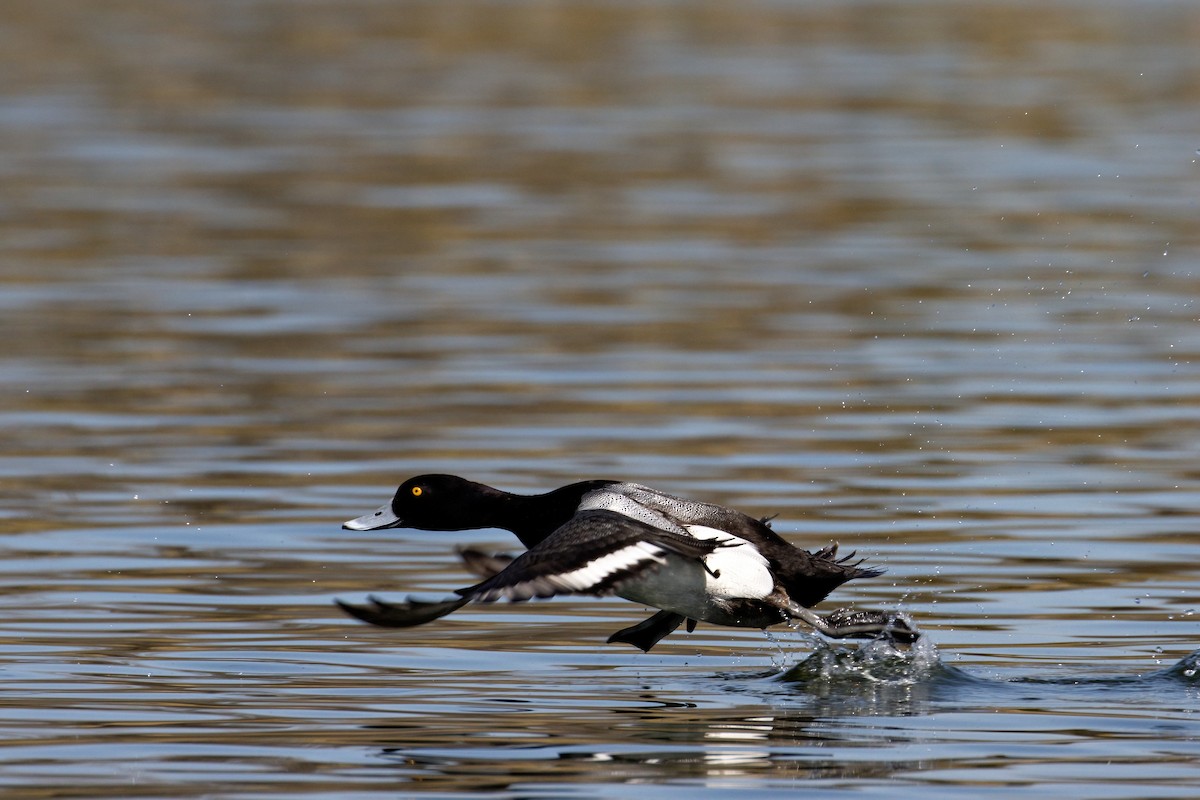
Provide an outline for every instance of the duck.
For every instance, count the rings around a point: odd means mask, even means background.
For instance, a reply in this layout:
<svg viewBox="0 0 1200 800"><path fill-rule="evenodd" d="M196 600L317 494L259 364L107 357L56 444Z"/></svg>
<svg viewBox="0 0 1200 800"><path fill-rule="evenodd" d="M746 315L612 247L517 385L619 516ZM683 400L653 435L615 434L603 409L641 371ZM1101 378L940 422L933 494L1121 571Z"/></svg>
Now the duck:
<svg viewBox="0 0 1200 800"><path fill-rule="evenodd" d="M465 567L483 580L441 601L405 600L393 603L370 595L365 604L334 601L349 616L381 627L408 628L432 622L470 603L487 603L503 599L518 601L562 595L616 596L660 610L648 619L610 635L608 642L628 643L646 652L685 623L690 634L699 621L722 626L761 628L800 621L829 638L883 638L905 644L914 642L921 634L900 614L839 609L823 617L810 609L849 580L880 576L884 571L861 566L854 553L839 557L836 543L813 553L790 544L770 527L770 518L758 518L720 505L687 499L633 482L598 479L575 482L541 494L515 494L454 475L426 473L401 482L390 503L343 524L343 530L364 531L404 528L437 531L497 528L512 532L528 550L516 556L492 555L470 548L459 551Z"/></svg>

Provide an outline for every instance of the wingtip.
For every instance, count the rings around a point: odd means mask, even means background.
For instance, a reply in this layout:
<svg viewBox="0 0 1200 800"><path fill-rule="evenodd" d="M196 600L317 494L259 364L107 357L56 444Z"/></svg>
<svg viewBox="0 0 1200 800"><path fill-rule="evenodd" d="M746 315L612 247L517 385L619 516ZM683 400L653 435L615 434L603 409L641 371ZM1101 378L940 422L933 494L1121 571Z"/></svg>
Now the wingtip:
<svg viewBox="0 0 1200 800"><path fill-rule="evenodd" d="M334 602L342 612L352 617L364 622L372 623L371 614L378 611L378 605L373 598L368 598L368 601L377 607L374 610L366 606L356 604L345 601L340 598L335 598Z"/></svg>
<svg viewBox="0 0 1200 800"><path fill-rule="evenodd" d="M471 597L461 596L450 600L429 602L407 599L397 603L387 602L373 595L367 597L367 604L362 605L346 602L336 597L334 603L350 616L365 622L382 627L397 628L415 627L430 622L453 612L470 601Z"/></svg>

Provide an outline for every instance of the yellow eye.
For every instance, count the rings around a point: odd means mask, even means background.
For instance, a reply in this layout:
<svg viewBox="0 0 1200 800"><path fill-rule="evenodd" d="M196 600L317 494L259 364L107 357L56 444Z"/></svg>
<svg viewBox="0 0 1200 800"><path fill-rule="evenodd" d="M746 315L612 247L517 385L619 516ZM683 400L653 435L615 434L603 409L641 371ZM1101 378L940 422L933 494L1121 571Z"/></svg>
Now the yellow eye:
<svg viewBox="0 0 1200 800"><path fill-rule="evenodd" d="M414 486L411 490L412 495L415 497L420 497L423 493L423 488L419 486Z"/></svg>

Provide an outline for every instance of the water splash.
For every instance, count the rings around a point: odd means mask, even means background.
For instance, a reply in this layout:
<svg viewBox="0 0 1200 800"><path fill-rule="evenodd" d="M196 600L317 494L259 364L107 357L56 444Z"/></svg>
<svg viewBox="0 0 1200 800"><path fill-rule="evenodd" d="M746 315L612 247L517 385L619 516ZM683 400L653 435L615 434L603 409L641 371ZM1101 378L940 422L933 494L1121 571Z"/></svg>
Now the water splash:
<svg viewBox="0 0 1200 800"><path fill-rule="evenodd" d="M1195 650L1171 667L1159 673L1165 677L1180 679L1188 682L1200 684L1200 650Z"/></svg>
<svg viewBox="0 0 1200 800"><path fill-rule="evenodd" d="M793 682L833 684L872 684L909 685L927 681L943 668L937 647L926 634L911 645L902 645L883 639L872 640L857 646L820 641L812 654L782 675L781 680Z"/></svg>
<svg viewBox="0 0 1200 800"><path fill-rule="evenodd" d="M764 629L764 633L768 641L775 646L776 651L771 657L771 661L772 665L776 671L783 671L792 667L795 662L795 657L792 650L787 647L785 641L773 631L769 629Z"/></svg>

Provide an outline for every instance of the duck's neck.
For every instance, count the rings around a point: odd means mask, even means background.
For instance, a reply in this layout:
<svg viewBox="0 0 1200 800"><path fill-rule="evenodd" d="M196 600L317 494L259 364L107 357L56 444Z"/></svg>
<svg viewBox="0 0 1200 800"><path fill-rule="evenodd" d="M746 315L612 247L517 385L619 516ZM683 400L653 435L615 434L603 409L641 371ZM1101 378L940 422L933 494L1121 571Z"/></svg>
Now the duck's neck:
<svg viewBox="0 0 1200 800"><path fill-rule="evenodd" d="M593 480L568 485L544 494L536 495L519 495L500 492L499 497L489 503L494 514L491 524L510 531L528 548L541 542L574 515L583 496L613 482L602 480Z"/></svg>

